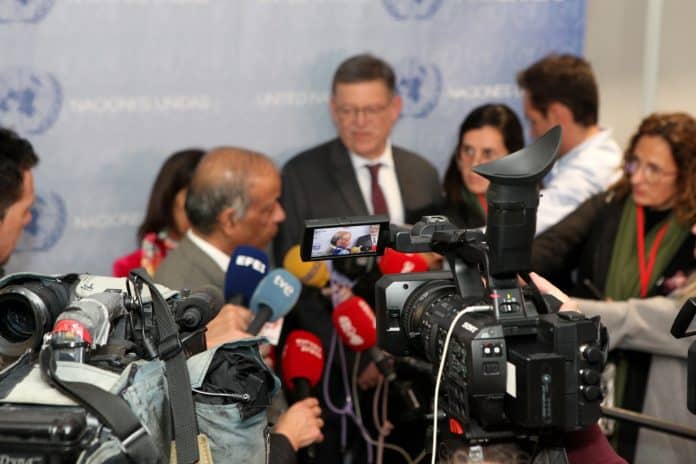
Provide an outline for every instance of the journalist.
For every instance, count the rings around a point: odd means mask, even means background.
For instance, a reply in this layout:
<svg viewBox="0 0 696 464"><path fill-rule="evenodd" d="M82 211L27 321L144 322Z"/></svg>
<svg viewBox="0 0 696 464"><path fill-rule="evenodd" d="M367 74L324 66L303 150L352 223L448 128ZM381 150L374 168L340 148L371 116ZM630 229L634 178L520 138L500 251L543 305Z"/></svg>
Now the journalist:
<svg viewBox="0 0 696 464"><path fill-rule="evenodd" d="M11 130L0 128L0 277L4 275L3 266L7 263L21 236L23 229L32 219L31 209L35 198L32 170L38 163L38 158L31 144Z"/></svg>
<svg viewBox="0 0 696 464"><path fill-rule="evenodd" d="M242 245L266 248L277 232L278 224L285 219L285 213L278 201L281 188L280 177L272 161L264 155L240 148L223 147L212 150L203 157L195 171L186 197L185 208L191 227L177 247L167 255L155 272L154 280L170 288L195 288L205 285L213 285L224 291L225 273L235 249ZM316 399L309 398L295 404L280 416L271 439L271 462L295 462L295 451L323 438L321 410ZM241 306L225 305L219 314L208 325L207 339L209 348L232 341L250 337L245 331L251 319L251 312Z"/></svg>

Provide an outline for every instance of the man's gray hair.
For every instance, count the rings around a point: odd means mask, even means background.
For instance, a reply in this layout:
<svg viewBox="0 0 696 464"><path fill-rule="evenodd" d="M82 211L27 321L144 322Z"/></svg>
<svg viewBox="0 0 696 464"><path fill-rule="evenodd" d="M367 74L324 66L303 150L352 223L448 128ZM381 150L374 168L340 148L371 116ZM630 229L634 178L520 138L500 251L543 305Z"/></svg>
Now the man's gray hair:
<svg viewBox="0 0 696 464"><path fill-rule="evenodd" d="M246 150L222 148L211 151L201 162L197 168L185 201L185 208L189 221L194 228L204 234L209 234L213 232L217 224L219 214L226 208L233 208L235 212L235 220L243 219L251 202L249 193L250 181L254 173L259 171L262 166L273 166L272 161L264 155Z"/></svg>

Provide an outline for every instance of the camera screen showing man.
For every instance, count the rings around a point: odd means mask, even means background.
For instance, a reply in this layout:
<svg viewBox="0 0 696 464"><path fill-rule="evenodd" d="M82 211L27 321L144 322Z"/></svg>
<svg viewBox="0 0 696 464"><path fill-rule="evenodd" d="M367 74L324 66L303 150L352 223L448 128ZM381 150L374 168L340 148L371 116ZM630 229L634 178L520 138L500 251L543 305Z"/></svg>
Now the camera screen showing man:
<svg viewBox="0 0 696 464"><path fill-rule="evenodd" d="M317 228L313 230L311 259L318 259L323 257L340 256L373 255L377 252L379 233L381 228L380 224L368 224L364 225L345 226L337 227ZM353 240L354 237L358 237L357 239Z"/></svg>

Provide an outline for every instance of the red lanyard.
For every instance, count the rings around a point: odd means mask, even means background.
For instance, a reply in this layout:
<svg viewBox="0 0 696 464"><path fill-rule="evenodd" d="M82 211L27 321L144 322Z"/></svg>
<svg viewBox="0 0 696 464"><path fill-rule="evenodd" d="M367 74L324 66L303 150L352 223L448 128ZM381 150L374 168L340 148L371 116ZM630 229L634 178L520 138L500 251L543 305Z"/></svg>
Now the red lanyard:
<svg viewBox="0 0 696 464"><path fill-rule="evenodd" d="M645 222L643 207L636 205L636 212L637 239L638 257L638 262L640 281L640 297L646 297L649 288L648 286L653 270L658 249L668 227L668 221L661 226L656 235L651 248L648 263L645 262L645 240L644 236Z"/></svg>
<svg viewBox="0 0 696 464"><path fill-rule="evenodd" d="M486 199L485 194L477 194L477 197L484 213L485 214L487 214L488 208L488 207Z"/></svg>

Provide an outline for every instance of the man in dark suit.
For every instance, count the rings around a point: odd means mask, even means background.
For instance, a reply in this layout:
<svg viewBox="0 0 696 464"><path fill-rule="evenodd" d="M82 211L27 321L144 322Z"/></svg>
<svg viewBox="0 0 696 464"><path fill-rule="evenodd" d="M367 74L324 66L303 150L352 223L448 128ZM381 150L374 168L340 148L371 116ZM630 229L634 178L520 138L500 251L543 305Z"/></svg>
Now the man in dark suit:
<svg viewBox="0 0 696 464"><path fill-rule="evenodd" d="M356 239L354 246L359 248L360 252L366 252L377 249L376 248L378 240L379 229L379 225L371 225L369 229L369 233L361 236Z"/></svg>
<svg viewBox="0 0 696 464"><path fill-rule="evenodd" d="M421 156L393 145L390 140L390 133L401 113L402 99L396 92L396 79L393 69L382 60L366 53L346 59L335 72L331 89L330 111L339 137L299 154L286 163L282 171L283 189L281 201L289 217L281 226L274 244L275 258L280 261L290 247L300 242L305 219L343 216L362 216L370 214L388 214L393 224L414 224L422 215L440 212L441 189L436 169ZM305 288L301 300L306 303L286 320L284 332L297 328L313 331L321 338L324 348L328 349L333 331L330 303L320 296L318 290ZM338 417L329 417L325 429L326 440L319 449L321 462L338 462L340 426ZM356 272L362 278L353 290L370 303L374 303L374 283L379 274L371 261L367 267ZM364 388L374 387L380 378L374 363L365 363L358 377L358 384ZM343 398L342 386L330 372L338 372L337 366L325 366L324 373L332 383L332 398ZM363 458L354 455L352 459L359 461ZM405 429L397 424L396 431Z"/></svg>

